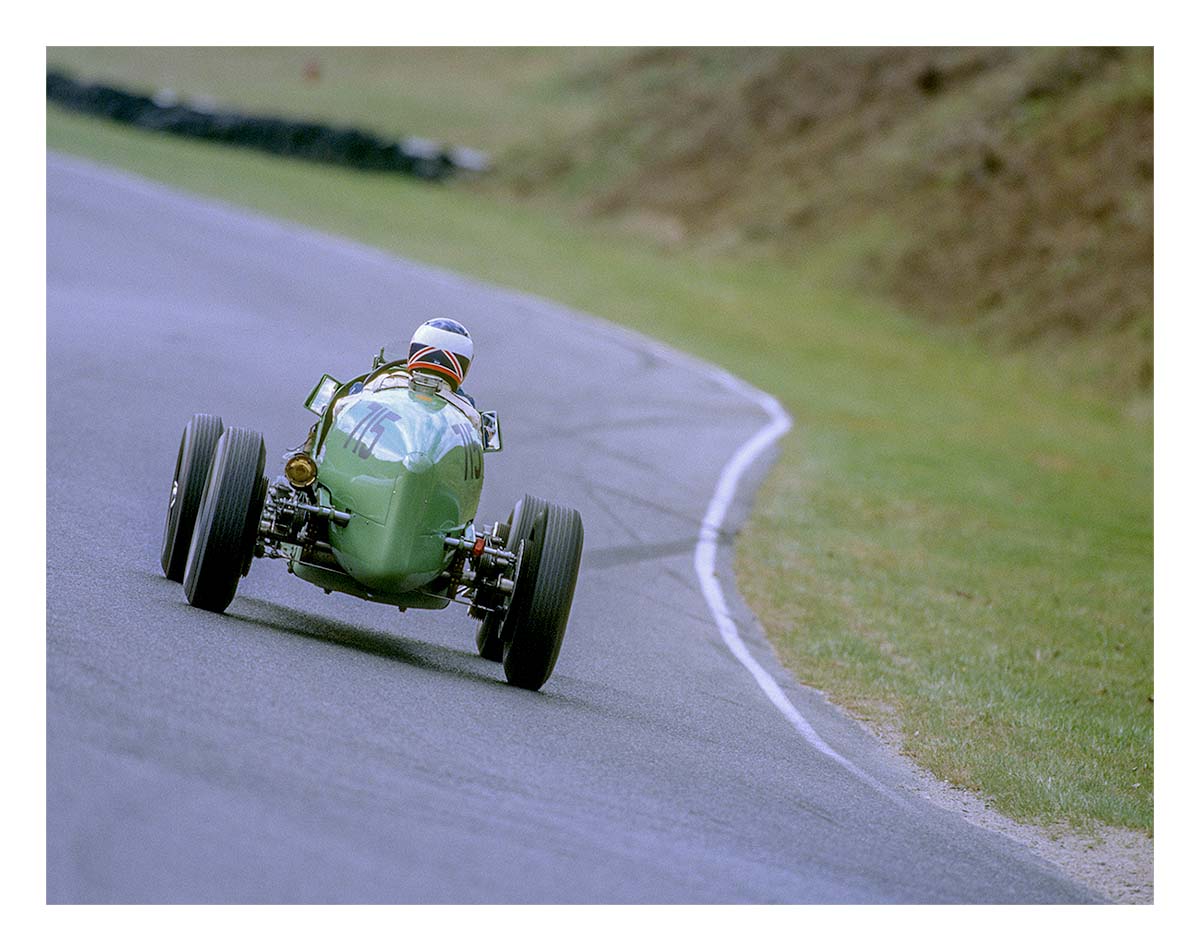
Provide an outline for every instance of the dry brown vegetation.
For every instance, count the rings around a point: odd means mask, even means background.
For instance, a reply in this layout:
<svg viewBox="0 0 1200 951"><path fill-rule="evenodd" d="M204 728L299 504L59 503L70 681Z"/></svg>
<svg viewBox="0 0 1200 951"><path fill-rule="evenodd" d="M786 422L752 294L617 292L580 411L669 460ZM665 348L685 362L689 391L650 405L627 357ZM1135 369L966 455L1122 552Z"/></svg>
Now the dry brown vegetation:
<svg viewBox="0 0 1200 951"><path fill-rule="evenodd" d="M534 146L510 162L509 182L523 193L565 193L589 214L609 218L670 244L683 242L716 250L780 255L804 268L819 259L831 278L886 295L904 309L946 325L967 327L998 347L1039 347L1054 356L1071 351L1091 382L1119 395L1148 390L1152 383L1153 151L1153 58L1149 49L671 49L639 51L590 66L573 80L578 86L601 91L611 104L585 132Z"/></svg>

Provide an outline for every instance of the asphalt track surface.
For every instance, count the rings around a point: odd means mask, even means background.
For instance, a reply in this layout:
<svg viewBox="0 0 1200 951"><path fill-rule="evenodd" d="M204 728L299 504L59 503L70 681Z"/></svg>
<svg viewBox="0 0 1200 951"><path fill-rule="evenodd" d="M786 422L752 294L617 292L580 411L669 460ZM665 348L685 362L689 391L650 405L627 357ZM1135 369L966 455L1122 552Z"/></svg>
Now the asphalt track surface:
<svg viewBox="0 0 1200 951"><path fill-rule="evenodd" d="M49 902L569 902L662 903L1089 902L1097 899L1019 846L914 796L906 763L781 669L732 587L729 532L721 536L717 568L747 649L817 733L852 769L814 747L773 705L724 643L701 595L693 559L699 527L724 465L764 423L762 408L697 364L557 306L55 155L48 159L48 407L47 894ZM588 534L575 604L559 666L540 694L505 686L500 667L476 656L465 610L405 613L307 586L275 562L257 562L224 616L193 609L158 569L162 521L179 434L190 413L205 411L264 432L272 475L280 453L301 441L311 420L300 402L322 372L361 373L380 345L437 313L462 319L477 339L469 389L502 417L506 451L488 457L481 521L502 517L524 491L580 508ZM726 527L740 522L769 459L762 457L743 479Z"/></svg>

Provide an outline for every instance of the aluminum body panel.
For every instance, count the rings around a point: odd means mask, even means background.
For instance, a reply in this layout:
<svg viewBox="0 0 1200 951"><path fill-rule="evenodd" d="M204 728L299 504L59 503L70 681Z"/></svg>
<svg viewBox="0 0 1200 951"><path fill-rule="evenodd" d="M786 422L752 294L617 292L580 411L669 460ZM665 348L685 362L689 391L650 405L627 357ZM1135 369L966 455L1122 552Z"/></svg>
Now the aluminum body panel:
<svg viewBox="0 0 1200 951"><path fill-rule="evenodd" d="M425 585L443 570L451 557L444 544L446 534L461 534L477 513L483 478L483 448L477 429L462 412L436 394L398 387L345 396L332 406L323 424L316 455L321 500L353 515L347 526L330 525L330 541L339 564L358 584L381 593L398 594Z"/></svg>

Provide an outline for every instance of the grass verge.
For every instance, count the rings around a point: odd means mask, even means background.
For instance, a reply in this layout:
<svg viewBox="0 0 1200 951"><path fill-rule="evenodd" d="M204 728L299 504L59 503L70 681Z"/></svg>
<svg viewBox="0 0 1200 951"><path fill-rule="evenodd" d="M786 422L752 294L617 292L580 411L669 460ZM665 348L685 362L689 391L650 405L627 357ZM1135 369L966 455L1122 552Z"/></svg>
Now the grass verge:
<svg viewBox="0 0 1200 951"><path fill-rule="evenodd" d="M906 753L944 778L994 798L997 809L1020 820L1104 823L1148 830L1153 826L1152 440L1150 424L1117 405L1067 390L1036 362L986 354L968 342L941 337L877 303L829 288L817 270L659 250L494 194L338 170L156 136L48 110L48 145L489 280L541 294L640 330L720 364L779 397L797 420L737 549L738 582L790 669L859 715L899 729Z"/></svg>

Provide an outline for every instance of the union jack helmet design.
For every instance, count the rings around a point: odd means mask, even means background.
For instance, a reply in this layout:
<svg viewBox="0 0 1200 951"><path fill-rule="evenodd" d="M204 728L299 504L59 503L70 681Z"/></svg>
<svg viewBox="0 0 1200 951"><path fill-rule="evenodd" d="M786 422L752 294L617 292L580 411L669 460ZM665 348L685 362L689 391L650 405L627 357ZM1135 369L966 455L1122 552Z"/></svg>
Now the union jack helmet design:
<svg viewBox="0 0 1200 951"><path fill-rule="evenodd" d="M469 333L461 323L448 318L434 318L420 325L415 332L410 343L407 365L409 370L419 370L435 374L448 381L455 391L460 387L468 371L473 355L473 344Z"/></svg>

